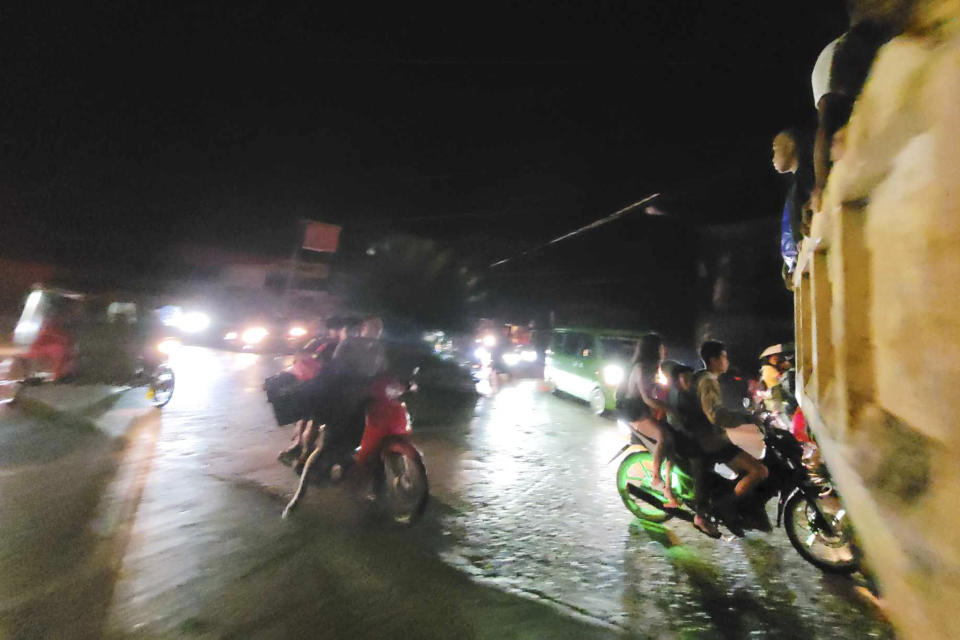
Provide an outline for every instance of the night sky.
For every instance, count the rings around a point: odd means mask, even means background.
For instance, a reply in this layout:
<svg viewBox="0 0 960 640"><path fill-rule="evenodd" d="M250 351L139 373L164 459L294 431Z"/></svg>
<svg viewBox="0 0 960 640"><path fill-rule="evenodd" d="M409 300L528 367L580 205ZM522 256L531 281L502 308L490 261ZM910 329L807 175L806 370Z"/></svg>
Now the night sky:
<svg viewBox="0 0 960 640"><path fill-rule="evenodd" d="M3 90L0 94L0 208L6 256L92 263L123 261L136 268L172 242L187 241L285 254L296 218L304 217L345 224L345 241L358 247L390 232L420 234L463 247L468 258L479 266L535 245L657 191L667 218L634 217L556 252L542 252L519 267L548 271L598 253L620 256L674 251L688 244L690 226L779 215L784 185L769 167L770 139L779 128L814 118L808 75L819 50L845 28L841 1L773 2L592 1L577 2L390 3L222 3L98 2L86 7L33 3L0 8Z"/></svg>

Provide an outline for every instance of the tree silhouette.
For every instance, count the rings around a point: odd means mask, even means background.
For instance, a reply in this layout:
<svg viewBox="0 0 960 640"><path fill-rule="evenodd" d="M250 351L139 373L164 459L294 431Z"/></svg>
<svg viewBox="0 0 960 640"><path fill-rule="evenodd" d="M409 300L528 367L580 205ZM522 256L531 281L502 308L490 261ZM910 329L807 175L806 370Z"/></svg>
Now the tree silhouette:
<svg viewBox="0 0 960 640"><path fill-rule="evenodd" d="M342 283L341 296L350 307L406 321L423 328L453 330L466 328L470 303L477 298L477 279L459 259L454 250L440 245L435 241L412 235L398 234L384 238L370 247L363 258L350 268Z"/></svg>

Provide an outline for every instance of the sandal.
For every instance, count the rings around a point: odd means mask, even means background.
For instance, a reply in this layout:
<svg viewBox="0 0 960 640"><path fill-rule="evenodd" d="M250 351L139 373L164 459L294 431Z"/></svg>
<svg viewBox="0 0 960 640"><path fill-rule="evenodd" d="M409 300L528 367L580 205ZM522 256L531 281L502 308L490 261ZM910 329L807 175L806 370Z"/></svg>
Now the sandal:
<svg viewBox="0 0 960 640"><path fill-rule="evenodd" d="M693 524L696 529L705 535L713 539L718 539L721 537L721 533L718 528L714 524L712 528L703 527L697 523L696 519L694 519Z"/></svg>

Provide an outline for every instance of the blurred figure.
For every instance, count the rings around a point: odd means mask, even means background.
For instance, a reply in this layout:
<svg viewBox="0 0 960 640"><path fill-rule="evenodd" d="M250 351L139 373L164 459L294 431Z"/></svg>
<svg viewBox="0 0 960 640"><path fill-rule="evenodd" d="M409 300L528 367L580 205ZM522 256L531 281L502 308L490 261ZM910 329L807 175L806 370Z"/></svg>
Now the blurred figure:
<svg viewBox="0 0 960 640"><path fill-rule="evenodd" d="M383 345L379 340L383 330L383 322L379 317L371 316L360 322L347 321L344 331L347 336L337 347L332 360L317 379L320 384L315 396L325 427L323 450L317 464L321 478L325 476L333 465L356 448L363 436L364 424L363 406L373 379L386 369L386 359ZM305 442L297 467L301 470L313 448L317 434L317 418L305 430L304 438Z"/></svg>
<svg viewBox="0 0 960 640"><path fill-rule="evenodd" d="M716 449L715 443L710 440L713 430L700 409L695 390L695 380L693 368L679 363L673 363L667 374L670 381L667 402L673 409L673 413L668 415L668 421L677 435L677 448L686 459L686 470L693 479L695 499L694 507L695 515L693 523L695 527L708 536L714 538L720 537L720 531L708 516L708 488L706 482L706 476L713 461L707 450ZM662 368L667 372L667 364L663 363Z"/></svg>
<svg viewBox="0 0 960 640"><path fill-rule="evenodd" d="M75 372L75 347L73 338L67 328L68 320L66 310L59 309L50 313L43 321L36 337L28 351L23 357L27 361L24 365L24 369L29 369L30 374L41 372L49 372L51 381L63 381Z"/></svg>
<svg viewBox="0 0 960 640"><path fill-rule="evenodd" d="M670 466L669 460L667 466L668 481L663 480L661 469L664 460L672 446L670 427L667 423L657 419L657 411L661 417L670 414L672 410L668 404L658 398L657 379L661 364L667 352L659 334L649 333L643 336L636 346L620 412L627 419L632 429L656 441L652 452L653 460L653 477L651 485L655 490L662 491L667 499L663 506L676 509L679 505L672 493L669 480Z"/></svg>
<svg viewBox="0 0 960 640"><path fill-rule="evenodd" d="M773 152L772 163L775 170L781 174L789 175L790 179L782 214L780 246L783 263L783 277L788 289L792 288L792 274L795 267L800 243L807 230L803 228L803 209L810 197L814 184L811 142L810 135L795 129L785 129L775 136L772 146Z"/></svg>
<svg viewBox="0 0 960 640"><path fill-rule="evenodd" d="M914 2L878 2L874 0L847 0L847 9L851 25L845 33L827 45L820 54L813 68L811 79L814 104L818 114L818 126L814 146L814 161L815 183L808 208L817 213L822 205L822 191L826 184L831 166L830 157L833 137L849 120L854 104L864 85L877 52L881 46L903 31L906 27Z"/></svg>
<svg viewBox="0 0 960 640"><path fill-rule="evenodd" d="M318 320L314 337L305 344L294 356L294 363L290 371L301 383L316 378L332 359L340 340L340 336L346 323L338 317L332 316L325 321ZM316 436L316 430L312 429L306 434L312 437L308 447L304 447L306 440L304 435L307 431L309 419L305 418L298 421L290 445L279 453L278 459L285 462L302 457L303 452L312 449L312 442Z"/></svg>

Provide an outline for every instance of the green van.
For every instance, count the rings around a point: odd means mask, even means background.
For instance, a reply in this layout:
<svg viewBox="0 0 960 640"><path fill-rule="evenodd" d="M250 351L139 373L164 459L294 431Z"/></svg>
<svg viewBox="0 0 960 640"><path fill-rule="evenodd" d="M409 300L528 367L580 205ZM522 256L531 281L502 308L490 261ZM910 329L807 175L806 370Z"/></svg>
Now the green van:
<svg viewBox="0 0 960 640"><path fill-rule="evenodd" d="M544 379L554 390L563 392L588 402L593 412L599 415L615 408L615 392L629 372L631 358L642 333L627 331L579 328L555 328L551 335L550 343L545 353Z"/></svg>

